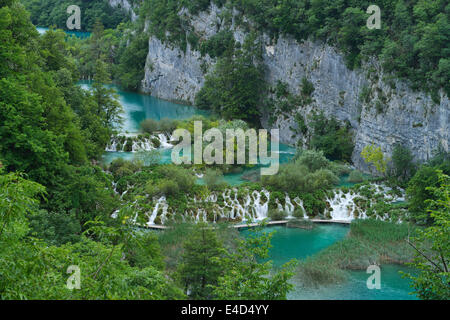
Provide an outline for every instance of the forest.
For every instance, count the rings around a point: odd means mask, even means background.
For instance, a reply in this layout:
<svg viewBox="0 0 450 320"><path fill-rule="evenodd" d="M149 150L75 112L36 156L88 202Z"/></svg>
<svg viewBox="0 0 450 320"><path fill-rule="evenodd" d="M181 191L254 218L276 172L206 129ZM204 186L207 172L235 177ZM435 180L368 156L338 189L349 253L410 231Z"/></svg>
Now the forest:
<svg viewBox="0 0 450 320"><path fill-rule="evenodd" d="M310 150L298 148L294 157L274 176L252 179L236 188L240 199L248 192L270 191L271 199L267 199L269 220L286 219L287 213L278 209L276 198L301 196L307 216L329 218L327 203L345 174L355 183L352 187L342 187L341 192L360 193L359 205L367 211L368 220L356 220L350 224L350 236L304 261L293 260L276 269L269 258L274 234L264 232L264 222L244 237L230 225L241 222L239 218L220 218L205 204L205 221L194 223L184 220L184 213L196 209L191 200L225 193L231 187L223 178L223 174L243 170L238 166L222 168L211 166L179 166L161 163L158 153L138 153L133 161L117 159L107 165L101 160L106 147L123 121L123 110L111 82L129 90L139 91L148 47L148 33L143 32L145 19L150 19L149 32L180 45L187 41L197 42L203 52L217 57L218 63L196 98L196 106L212 111L212 117L172 121L145 120L141 125L142 136L183 128L192 129L192 121L204 120L204 128L260 128L258 105L266 102L264 72L260 63L255 30L240 47L224 33L206 42L190 37L177 13L184 5L194 14L208 8L210 1L158 0L135 1L140 5L138 22L131 23L127 14L107 6L107 1L78 1L86 13L83 24L92 35L86 39L67 36L60 28L64 28L65 1L3 0L0 6L0 299L86 299L285 300L293 287L292 280L301 274L316 284L342 278L342 272L356 268L365 269L368 260L408 263L419 272L407 275L412 281L412 291L421 299L449 299L450 215L450 154L438 149L427 163L416 163L409 149L398 144L388 160L377 146L366 146L362 155L374 174L369 178L350 166L354 143L350 127L318 112L310 120ZM380 1L386 20L376 37L365 33L359 22L366 19L367 1L335 1L213 0L217 5L234 6L255 22L256 29L278 34L288 34L300 40L310 37L335 44L346 53L348 67L359 68L368 56L378 56L392 76L407 79L418 89L450 91L450 64L448 46L450 5L445 1ZM145 215L162 196L173 209L166 218L167 231L153 232L141 228ZM373 183L385 183L394 195L404 189L407 202L399 204L387 202L373 191ZM300 97L290 97L279 82L274 95L289 103L293 99L308 99L314 90L305 79ZM74 265L81 269L81 289L67 290L67 268ZM302 212L296 211L293 224L309 225ZM83 79L92 80L92 90L83 90L78 83ZM38 35L36 25L52 27L44 35ZM205 184L196 183L196 171L204 175ZM154 222L160 226L164 222L158 215Z"/></svg>

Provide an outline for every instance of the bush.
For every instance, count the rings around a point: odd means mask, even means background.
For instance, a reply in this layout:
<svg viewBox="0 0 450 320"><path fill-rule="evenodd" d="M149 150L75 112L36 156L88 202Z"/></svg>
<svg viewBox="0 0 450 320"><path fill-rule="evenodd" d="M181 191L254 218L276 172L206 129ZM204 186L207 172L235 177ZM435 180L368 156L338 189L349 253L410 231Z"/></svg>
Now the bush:
<svg viewBox="0 0 450 320"><path fill-rule="evenodd" d="M158 169L158 173L159 172L167 179L174 182L178 187L180 191L186 193L190 192L195 184L196 180L195 176L188 170L178 166L172 165L166 165L168 166L163 166Z"/></svg>
<svg viewBox="0 0 450 320"><path fill-rule="evenodd" d="M209 169L207 169L204 175L204 181L210 190L215 190L220 188L224 183L223 177L223 173L219 170Z"/></svg>
<svg viewBox="0 0 450 320"><path fill-rule="evenodd" d="M158 138L154 137L151 140L152 143L155 148L159 148L161 146L161 142Z"/></svg>
<svg viewBox="0 0 450 320"><path fill-rule="evenodd" d="M163 180L158 183L158 187L159 193L164 195L167 196L173 196L179 193L180 189L178 185L175 181L169 180Z"/></svg>
<svg viewBox="0 0 450 320"><path fill-rule="evenodd" d="M298 219L302 219L304 218L304 214L305 214L303 210L304 209L298 208L296 208L293 213L293 216Z"/></svg>
<svg viewBox="0 0 450 320"><path fill-rule="evenodd" d="M333 172L329 170L331 162L325 158L322 152L308 150L310 151L303 151L297 156L297 160L292 163L285 164L281 166L277 175L262 177L262 182L264 186L280 191L302 193L312 193L319 190L327 190L339 183L339 179Z"/></svg>
<svg viewBox="0 0 450 320"><path fill-rule="evenodd" d="M146 119L140 123L141 130L146 133L152 134L153 133L159 130L159 126L157 121L153 119Z"/></svg>
<svg viewBox="0 0 450 320"><path fill-rule="evenodd" d="M158 126L159 131L163 132L164 133L170 134L177 128L178 122L177 120L167 119L169 118L164 118L159 121Z"/></svg>
<svg viewBox="0 0 450 320"><path fill-rule="evenodd" d="M357 171L359 170L355 170L351 172L349 176L348 181L352 183L360 183L364 181L364 177L362 173L363 172Z"/></svg>
<svg viewBox="0 0 450 320"><path fill-rule="evenodd" d="M44 210L40 210L37 215L32 215L29 220L30 222L30 234L45 241L49 244L54 245L61 245L69 242L74 243L80 241L81 233L81 226L80 221L77 220L75 214L57 213L50 213Z"/></svg>
<svg viewBox="0 0 450 320"><path fill-rule="evenodd" d="M310 140L310 147L322 151L327 158L331 160L351 161L351 157L354 149L353 139L353 135L351 132L351 127L349 123L341 123L334 117L327 119L323 113L315 114L311 117L310 125L313 133Z"/></svg>
<svg viewBox="0 0 450 320"><path fill-rule="evenodd" d="M280 211L277 209L270 209L268 213L269 218L273 221L281 221L285 219L289 215L284 211Z"/></svg>

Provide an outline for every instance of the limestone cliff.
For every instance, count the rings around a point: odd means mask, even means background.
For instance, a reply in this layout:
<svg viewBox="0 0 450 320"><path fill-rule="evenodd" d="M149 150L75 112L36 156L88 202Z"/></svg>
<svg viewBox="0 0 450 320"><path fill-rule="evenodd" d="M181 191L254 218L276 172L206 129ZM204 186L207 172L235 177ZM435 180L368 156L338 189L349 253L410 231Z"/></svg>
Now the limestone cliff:
<svg viewBox="0 0 450 320"><path fill-rule="evenodd" d="M353 158L355 165L362 169L366 168L360 156L363 146L373 143L379 146L389 157L396 142L410 148L417 160L426 161L440 145L448 152L450 143L450 107L448 97L442 93L440 104L435 104L427 94L412 91L405 82L394 80L385 81L383 71L377 61L371 61L358 70L349 70L344 63L343 55L333 47L323 43L308 41L300 43L293 39L282 36L275 40L263 34L261 39L265 47L263 57L267 70L266 76L269 84L274 85L280 80L288 84L291 92L295 94L299 92L302 78L306 77L314 86L311 103L297 108L287 114L263 115L261 122L264 127L269 128L269 116L277 118L270 126L280 128L280 141L293 145L304 137L294 134L297 124L294 120L294 115L298 113L306 115L313 111L321 110L327 115L334 115L338 120L350 122L355 134L355 147ZM208 56L203 57L188 44L185 51L168 43L164 43L152 36L149 40L149 49L142 88L144 92L169 100L193 103L195 95L203 86L205 74L213 69L215 61ZM185 15L190 23L190 27L204 38L208 38L225 28L232 30L236 41L243 42L246 33L233 22L229 24L222 20L220 13L222 9L212 5L209 10L194 16L185 11L179 13ZM233 16L240 14L234 11ZM361 98L363 92L365 99Z"/></svg>

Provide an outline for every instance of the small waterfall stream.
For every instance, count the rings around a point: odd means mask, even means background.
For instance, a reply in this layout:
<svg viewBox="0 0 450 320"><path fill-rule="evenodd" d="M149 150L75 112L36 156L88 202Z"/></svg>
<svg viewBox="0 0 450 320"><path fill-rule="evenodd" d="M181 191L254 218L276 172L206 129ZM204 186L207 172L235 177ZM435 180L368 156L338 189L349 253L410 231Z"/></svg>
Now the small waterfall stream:
<svg viewBox="0 0 450 320"><path fill-rule="evenodd" d="M216 222L222 219L230 219L233 221L240 221L244 222L249 221L257 222L268 218L269 206L272 203L276 210L287 212L287 219L293 219L295 210L300 210L304 219L310 219L308 213L305 209L303 200L298 196L293 199L286 193L282 199L271 199L271 193L265 189L249 191L249 190L234 188L230 188L218 194L213 192L204 198L193 197L191 200L192 206L197 209L190 209L181 216L183 220L196 222L205 221ZM364 197L353 191L344 193L341 189L336 189L332 195L326 199L327 207L322 218L338 222L349 222L357 218L363 219L367 217L366 211L358 205L358 200L364 199ZM147 224L151 225L163 223L172 216L173 211L168 205L165 197L161 197L155 202L155 206L150 216ZM386 188L382 186L374 185L377 193L383 194L386 202L393 202L400 199L386 194ZM386 216L382 216L377 219L386 219ZM159 215L160 221L154 223Z"/></svg>

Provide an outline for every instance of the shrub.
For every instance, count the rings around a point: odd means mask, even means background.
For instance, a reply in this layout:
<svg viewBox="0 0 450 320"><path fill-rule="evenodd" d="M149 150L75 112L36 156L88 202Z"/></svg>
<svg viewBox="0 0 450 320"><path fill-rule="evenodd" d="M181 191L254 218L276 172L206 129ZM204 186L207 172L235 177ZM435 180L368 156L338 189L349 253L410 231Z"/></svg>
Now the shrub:
<svg viewBox="0 0 450 320"><path fill-rule="evenodd" d="M210 190L215 190L219 188L223 185L224 181L223 180L223 174L220 170L208 169L207 169L203 179L204 179L205 184L207 185Z"/></svg>
<svg viewBox="0 0 450 320"><path fill-rule="evenodd" d="M348 181L352 183L359 183L364 181L364 177L362 173L358 170L355 170L351 172L349 176Z"/></svg>
<svg viewBox="0 0 450 320"><path fill-rule="evenodd" d="M151 134L159 130L159 126L157 121L153 119L146 119L140 123L141 130L146 133L150 133Z"/></svg>
<svg viewBox="0 0 450 320"><path fill-rule="evenodd" d="M160 120L158 124L158 130L164 133L170 134L177 128L178 122L178 121L166 118L164 118Z"/></svg>
<svg viewBox="0 0 450 320"><path fill-rule="evenodd" d="M300 208L296 208L293 213L293 215L295 218L302 219L304 218L304 214L305 214L303 210L303 209Z"/></svg>
<svg viewBox="0 0 450 320"><path fill-rule="evenodd" d="M159 139L155 137L154 136L151 140L152 143L155 148L159 148L161 145L161 143Z"/></svg>
<svg viewBox="0 0 450 320"><path fill-rule="evenodd" d="M158 187L159 193L164 195L167 196L173 196L179 193L180 189L178 185L175 181L169 180L163 180L158 183Z"/></svg>
<svg viewBox="0 0 450 320"><path fill-rule="evenodd" d="M269 218L273 221L280 221L285 219L288 215L285 211L280 211L277 209L270 209L268 213Z"/></svg>
<svg viewBox="0 0 450 320"><path fill-rule="evenodd" d="M167 179L174 182L182 192L190 192L195 184L196 179L192 173L188 170L174 165L167 165L167 166L160 167L158 171Z"/></svg>

